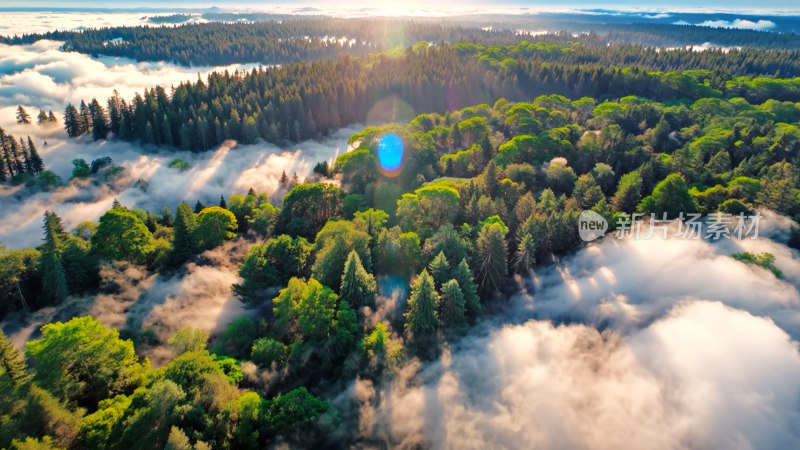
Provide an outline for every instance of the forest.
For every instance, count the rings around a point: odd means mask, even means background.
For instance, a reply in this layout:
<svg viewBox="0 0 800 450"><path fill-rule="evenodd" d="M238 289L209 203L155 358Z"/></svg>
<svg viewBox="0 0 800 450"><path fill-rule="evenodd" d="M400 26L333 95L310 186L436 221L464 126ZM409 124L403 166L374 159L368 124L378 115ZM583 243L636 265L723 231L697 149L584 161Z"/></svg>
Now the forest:
<svg viewBox="0 0 800 450"><path fill-rule="evenodd" d="M64 41L63 49L96 56L101 55L133 58L138 61L163 61L195 66L258 63L266 66L333 58L342 55L361 56L409 47L418 42L426 42L432 45L468 42L487 46L516 44L534 37L538 41L562 45L577 44L578 56L584 62L637 64L659 70L681 69L700 67L698 61L682 66L653 66L649 64L658 49L684 48L706 44L731 48L736 57L728 58L680 55L672 60L704 60L705 68L717 68L743 74L789 75L789 67L796 68L799 34L654 23L608 23L579 15L507 16L461 16L440 20L421 18L336 18L316 16L307 17L283 15L252 16L244 15L223 16L209 15L209 19L225 21L177 26L114 27L76 31L51 31L46 33L0 36L0 44L29 44L42 39ZM153 24L185 19L190 16L150 18ZM766 56L773 64L759 67L758 61ZM776 55L764 54L764 50L787 51ZM609 43L616 47L613 52L603 51ZM240 23L239 20L257 20L252 23Z"/></svg>
<svg viewBox="0 0 800 450"><path fill-rule="evenodd" d="M105 105L96 100L66 108L64 126L71 137L90 133L94 139L117 139L203 151L231 138L242 143L304 139L321 135L345 124L375 122L349 138L353 150L317 165L309 179L281 177L282 197L255 191L231 193L212 206L192 199L151 212L117 203L98 219L68 230L53 211L42 217L43 244L20 250L0 247L0 316L39 310L110 289L101 274L108 265L126 263L153 273L181 273L188 264L235 243L248 247L231 289L244 304L260 313L235 319L219 337L189 326L163 342L144 329L110 329L89 315L50 323L20 352L0 334L0 383L5 394L0 405L0 448L261 448L274 445L312 447L354 445L335 430L352 420L352 406L339 407L329 390L358 378L378 383L392 378L392 370L415 358L428 362L507 301L520 277L581 246L576 221L581 210L593 210L614 226L634 212L677 218L683 213L748 214L763 207L800 220L800 81L769 74L796 75L793 52L659 52L630 45L585 51L580 45L525 42L509 46L416 45L397 54L332 60L231 74L218 73L170 91L155 87L128 101L115 94ZM3 141L6 169L38 179L34 146L7 136ZM75 159L71 183L105 177L114 170L113 155L90 162ZM383 286L390 281L408 287L408 301L386 311ZM156 346L169 347L170 360L155 368L141 351ZM388 116L369 117L378 100L392 94L397 97ZM382 148L400 145L400 163L386 167ZM268 382L257 383L243 374L253 368L271 374ZM741 260L769 266L768 256L743 254ZM625 65L626 55L639 55Z"/></svg>
<svg viewBox="0 0 800 450"><path fill-rule="evenodd" d="M445 112L502 98L517 102L543 94L557 94L572 98L591 97L600 101L632 95L665 102L683 101L686 105L704 98L742 97L749 103L760 104L768 100L800 102L800 78L783 78L764 74L788 72L791 77L798 73L796 55L797 51L709 52L676 51L662 52L635 46L604 47L590 51L578 46L525 41L517 45L486 47L474 44L457 44L453 46L429 46L423 42L395 55L380 54L361 59L344 56L331 60L231 73L213 73L206 79L173 87L170 92L159 86L127 100L116 94L103 103L95 99L66 107L64 125L70 137L91 133L94 139L105 139L110 133L120 139L196 151L208 150L230 138L247 145L262 139L273 143L296 142L325 135L341 127L356 123L383 123L414 118L414 111Z"/></svg>

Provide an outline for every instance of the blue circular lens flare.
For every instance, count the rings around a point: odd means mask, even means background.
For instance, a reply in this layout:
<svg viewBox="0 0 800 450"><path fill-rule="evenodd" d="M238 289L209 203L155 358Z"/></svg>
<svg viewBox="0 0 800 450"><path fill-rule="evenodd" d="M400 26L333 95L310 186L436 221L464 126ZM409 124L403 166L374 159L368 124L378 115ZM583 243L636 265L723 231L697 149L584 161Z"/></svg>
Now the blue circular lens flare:
<svg viewBox="0 0 800 450"><path fill-rule="evenodd" d="M377 153L378 159L382 169L388 172L393 172L399 169L402 163L403 155L403 143L399 136L392 134L388 134L379 139Z"/></svg>

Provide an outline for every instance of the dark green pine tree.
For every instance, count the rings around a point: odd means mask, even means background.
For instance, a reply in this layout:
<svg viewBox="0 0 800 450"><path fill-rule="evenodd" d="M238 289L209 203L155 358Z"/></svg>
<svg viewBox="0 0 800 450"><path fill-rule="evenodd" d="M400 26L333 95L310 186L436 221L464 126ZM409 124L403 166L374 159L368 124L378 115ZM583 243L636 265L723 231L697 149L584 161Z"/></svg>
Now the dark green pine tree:
<svg viewBox="0 0 800 450"><path fill-rule="evenodd" d="M11 159L10 163L14 164L14 171L16 175L20 174L25 173L25 167L24 160L22 157L21 152L16 140L10 135L7 140L8 144L9 152Z"/></svg>
<svg viewBox="0 0 800 450"><path fill-rule="evenodd" d="M28 377L26 370L25 360L22 355L13 345L3 332L4 331L0 330L0 367L1 365L14 383L23 383Z"/></svg>
<svg viewBox="0 0 800 450"><path fill-rule="evenodd" d="M59 122L51 109L48 114L48 122L55 124Z"/></svg>
<svg viewBox="0 0 800 450"><path fill-rule="evenodd" d="M38 174L45 170L45 167L43 161L38 152L32 140L29 135L28 140L28 146L29 158L34 174Z"/></svg>
<svg viewBox="0 0 800 450"><path fill-rule="evenodd" d="M79 114L80 134L88 133L88 132L92 131L92 127L91 116L89 109L85 102L82 100L80 105Z"/></svg>
<svg viewBox="0 0 800 450"><path fill-rule="evenodd" d="M10 176L9 175L8 170L5 159L2 148L1 150L0 148L0 182L4 182L8 180Z"/></svg>
<svg viewBox="0 0 800 450"><path fill-rule="evenodd" d="M426 341L435 335L438 326L437 309L437 305L439 301L439 296L435 290L434 281L425 268L419 276L418 276L411 288L411 292L408 302L407 310L404 315L406 320L404 329L412 334L412 339L416 342Z"/></svg>
<svg viewBox="0 0 800 450"><path fill-rule="evenodd" d="M189 205L182 201L177 208L173 224L172 249L172 253L170 258L172 265L177 266L188 260L196 251L197 246L194 237L195 230L197 225L194 213Z"/></svg>
<svg viewBox="0 0 800 450"><path fill-rule="evenodd" d="M346 300L350 305L358 311L361 307L371 305L376 294L376 282L373 276L365 270L359 257L356 251L352 249L347 258L341 280L340 291L340 299Z"/></svg>
<svg viewBox="0 0 800 450"><path fill-rule="evenodd" d="M172 215L170 209L166 206L165 205L162 209L162 215L159 221L160 224L167 227L173 227Z"/></svg>
<svg viewBox="0 0 800 450"><path fill-rule="evenodd" d="M14 172L16 165L12 163L12 156L10 152L10 148L9 141L14 139L6 135L4 130L0 127L0 160L3 160L0 164L0 176L5 177L2 179L9 179L13 177L15 173Z"/></svg>
<svg viewBox="0 0 800 450"><path fill-rule="evenodd" d="M443 252L444 251L440 251L430 264L429 267L430 272L434 280L437 289L441 289L444 282L451 278L449 262Z"/></svg>
<svg viewBox="0 0 800 450"><path fill-rule="evenodd" d="M507 257L507 246L504 235L507 230L497 224L486 224L481 228L476 242L477 246L477 253L480 257L480 264L478 272L479 285L483 293L490 293L499 292L503 289L508 270Z"/></svg>
<svg viewBox="0 0 800 450"><path fill-rule="evenodd" d="M458 266L453 270L453 277L457 282L464 296L465 302L465 312L470 321L474 321L481 313L481 306L480 299L477 293L477 287L474 281L472 272L467 263L466 259L462 259Z"/></svg>
<svg viewBox="0 0 800 450"><path fill-rule="evenodd" d="M30 157L28 147L24 140L21 137L19 140L19 151L22 161L24 165L24 172L31 175L35 175L34 171Z"/></svg>
<svg viewBox="0 0 800 450"><path fill-rule="evenodd" d="M461 289L457 281L452 279L443 284L441 291L441 299L439 304L438 313L439 321L444 328L450 331L457 331L466 327L465 304L465 299Z"/></svg>
<svg viewBox="0 0 800 450"><path fill-rule="evenodd" d="M65 129L69 137L76 137L82 134L82 129L80 116L78 111L72 104L68 104L65 110L64 125Z"/></svg>
<svg viewBox="0 0 800 450"><path fill-rule="evenodd" d="M221 195L220 198L219 206L224 209L227 209L227 204L225 198L224 200L224 196Z"/></svg>
<svg viewBox="0 0 800 450"><path fill-rule="evenodd" d="M205 205L199 200L197 200L197 201L194 208L194 212L198 214L205 208Z"/></svg>
<svg viewBox="0 0 800 450"><path fill-rule="evenodd" d="M38 269L42 279L43 287L40 296L47 304L58 304L62 302L67 298L68 292L68 288L65 273L61 259L62 243L64 231L60 218L54 213L50 212L45 212L44 226L45 238L45 242L41 247L41 251L38 263Z"/></svg>
<svg viewBox="0 0 800 450"><path fill-rule="evenodd" d="M93 137L96 140L106 139L109 132L109 128L108 121L105 109L101 106L97 100L93 99L89 106L90 119L92 124L92 129L91 129Z"/></svg>

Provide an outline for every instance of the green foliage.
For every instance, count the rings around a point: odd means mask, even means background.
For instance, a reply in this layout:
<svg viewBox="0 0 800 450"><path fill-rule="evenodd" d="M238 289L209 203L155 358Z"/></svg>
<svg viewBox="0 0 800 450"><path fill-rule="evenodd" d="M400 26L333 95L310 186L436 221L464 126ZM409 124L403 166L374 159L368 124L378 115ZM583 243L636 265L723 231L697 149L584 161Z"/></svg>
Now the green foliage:
<svg viewBox="0 0 800 450"><path fill-rule="evenodd" d="M428 268L435 282L437 289L441 289L444 282L450 278L450 265L443 251L440 251L438 255L433 260L429 265Z"/></svg>
<svg viewBox="0 0 800 450"><path fill-rule="evenodd" d="M185 392L189 393L199 388L201 381L205 375L212 374L225 375L217 360L206 349L185 352L174 358L163 370L163 374L164 378L173 382Z"/></svg>
<svg viewBox="0 0 800 450"><path fill-rule="evenodd" d="M63 302L68 294L68 288L61 255L62 255L64 246L63 242L65 233L60 219L55 213L45 212L44 224L45 238L37 264L37 270L41 274L43 286L41 297L46 303L55 304Z"/></svg>
<svg viewBox="0 0 800 450"><path fill-rule="evenodd" d="M179 158L175 158L169 163L168 167L173 168L179 171L179 172L183 172L189 169L190 165L185 161Z"/></svg>
<svg viewBox="0 0 800 450"><path fill-rule="evenodd" d="M138 449L161 448L166 446L171 428L175 425L187 414L189 407L185 405L186 393L175 383L168 379L156 381L148 390L140 389L134 394L131 407L133 410L125 420L125 425L119 440L119 446L130 449Z"/></svg>
<svg viewBox="0 0 800 450"><path fill-rule="evenodd" d="M251 247L239 268L239 275L243 280L242 284L233 284L234 292L248 302L257 301L261 292L268 287L285 284L292 277L301 277L307 274L308 263L313 247L305 238L301 237L292 238L287 235L280 235L262 244L257 244Z"/></svg>
<svg viewBox="0 0 800 450"><path fill-rule="evenodd" d="M462 259L453 271L453 279L458 283L464 297L465 303L465 314L472 322L481 314L481 308L480 299L477 293L477 286L474 281L473 274L467 263L466 259Z"/></svg>
<svg viewBox="0 0 800 450"><path fill-rule="evenodd" d="M364 306L368 306L372 304L377 291L374 277L365 270L357 253L354 249L348 255L341 278L340 293L340 298L359 310Z"/></svg>
<svg viewBox="0 0 800 450"><path fill-rule="evenodd" d="M445 258L449 261L458 261L469 256L469 244L459 233L452 223L447 223L441 227L429 238L425 242L423 249L422 248L424 261L431 261L440 253L444 253Z"/></svg>
<svg viewBox="0 0 800 450"><path fill-rule="evenodd" d="M312 276L325 285L336 288L340 287L342 274L344 270L346 261L351 251L357 252L362 263L367 271L371 270L370 242L372 238L365 232L357 230L352 222L341 220L331 220L324 226L316 236L315 247L316 259L312 267Z"/></svg>
<svg viewBox="0 0 800 450"><path fill-rule="evenodd" d="M197 250L197 243L195 239L195 232L197 225L195 214L187 203L181 202L177 207L173 226L172 241L172 252L170 256L170 262L174 265L180 265L189 259Z"/></svg>
<svg viewBox="0 0 800 450"><path fill-rule="evenodd" d="M4 333L0 329L0 369L4 370L0 373L0 377L6 375L15 383L21 383L27 380L28 376L26 370L25 361L20 353L8 339Z"/></svg>
<svg viewBox="0 0 800 450"><path fill-rule="evenodd" d="M689 192L684 179L680 174L673 173L668 176L655 187L652 194L641 201L637 208L641 212L647 214L653 213L660 219L664 213L670 219L677 218L681 213L685 214L697 212L699 208L696 202Z"/></svg>
<svg viewBox="0 0 800 450"><path fill-rule="evenodd" d="M735 259L744 263L756 265L770 271L778 278L783 278L783 272L775 266L775 258L773 254L765 252L763 253L757 253L744 252L730 255Z"/></svg>
<svg viewBox="0 0 800 450"><path fill-rule="evenodd" d="M222 346L224 353L239 358L246 358L250 353L253 342L256 338L257 333L256 324L248 317L240 317L227 325L222 337Z"/></svg>
<svg viewBox="0 0 800 450"><path fill-rule="evenodd" d="M195 240L200 250L206 250L214 248L235 237L235 232L238 228L238 224L236 218L233 213L218 206L203 208L197 217L197 226L194 232Z"/></svg>
<svg viewBox="0 0 800 450"><path fill-rule="evenodd" d="M606 198L603 191L591 174L585 174L578 177L578 178L574 185L574 189L571 196L577 201L579 208L584 209L589 209L602 199Z"/></svg>
<svg viewBox="0 0 800 450"><path fill-rule="evenodd" d="M642 182L642 178L638 172L631 172L622 176L619 182L617 190L612 200L611 205L614 210L629 213L633 213L641 198Z"/></svg>
<svg viewBox="0 0 800 450"><path fill-rule="evenodd" d="M74 167L72 173L72 178L88 178L91 174L90 167L84 159L73 159L72 163Z"/></svg>
<svg viewBox="0 0 800 450"><path fill-rule="evenodd" d="M130 340L120 340L116 330L108 328L90 316L71 319L68 323L56 322L42 326L42 337L26 343L26 355L34 361L34 381L51 392L62 400L93 408L100 401L118 394L129 394L142 383L147 364L140 364Z"/></svg>
<svg viewBox="0 0 800 450"><path fill-rule="evenodd" d="M411 292L408 302L407 310L404 315L405 319L405 330L410 333L415 341L420 342L425 342L430 340L435 334L438 325L437 310L437 306L439 302L439 296L436 291L433 279L425 269L424 269L411 286Z"/></svg>
<svg viewBox="0 0 800 450"><path fill-rule="evenodd" d="M457 331L466 327L465 306L465 298L456 280L452 279L442 285L441 292L441 298L438 308L438 317L439 321L443 327L451 331Z"/></svg>
<svg viewBox="0 0 800 450"><path fill-rule="evenodd" d="M322 415L330 412L331 408L328 403L310 394L305 387L300 387L282 395L277 396L269 402L267 413L267 430L274 435L288 435L298 431L307 429L317 422Z"/></svg>
<svg viewBox="0 0 800 450"><path fill-rule="evenodd" d="M458 215L460 208L458 191L451 187L440 184L431 184L418 189L412 194L403 194L402 198L397 202L397 215L404 230L408 231L415 230L419 232L437 229L446 223L452 223Z"/></svg>
<svg viewBox="0 0 800 450"><path fill-rule="evenodd" d="M254 341L251 353L251 360L261 366L268 367L273 364L280 366L285 361L287 354L287 347L282 343L274 339L266 338L261 338Z"/></svg>
<svg viewBox="0 0 800 450"><path fill-rule="evenodd" d="M146 264L155 250L155 241L152 235L140 218L133 213L121 207L114 207L100 217L97 230L91 239L92 250L100 259L109 260L125 260L137 264Z"/></svg>
<svg viewBox="0 0 800 450"><path fill-rule="evenodd" d="M368 148L360 148L344 153L338 156L334 164L334 172L342 174L342 182L351 186L351 192L363 192L367 184L373 181L378 171L378 166L376 158Z"/></svg>
<svg viewBox="0 0 800 450"><path fill-rule="evenodd" d="M191 444L189 439L183 431L179 428L175 426L172 426L169 433L165 450L193 450L193 446Z"/></svg>
<svg viewBox="0 0 800 450"><path fill-rule="evenodd" d="M400 227L396 226L382 231L376 240L377 272L387 274L392 274L408 276L416 270L419 263L421 253L419 236L414 232L410 232L402 233Z"/></svg>
<svg viewBox="0 0 800 450"><path fill-rule="evenodd" d="M275 317L273 324L277 336L288 338L288 342L298 341L303 342L321 342L328 338L334 330L338 296L331 290L312 277L307 283L296 278L292 278L285 289L281 290L278 296L273 300Z"/></svg>
<svg viewBox="0 0 800 450"><path fill-rule="evenodd" d="M98 406L96 411L88 415L81 421L79 438L81 442L85 443L88 448L108 448L111 444L110 440L114 433L122 424L122 420L131 404L131 397L124 395L117 395L112 398L105 399L99 402Z"/></svg>
<svg viewBox="0 0 800 450"><path fill-rule="evenodd" d="M478 282L479 287L486 292L498 292L504 290L504 283L507 276L508 267L507 260L507 244L505 240L505 236L508 232L508 228L498 219L489 218L481 227L476 243L477 247L477 254L479 259Z"/></svg>
<svg viewBox="0 0 800 450"><path fill-rule="evenodd" d="M565 164L557 162L551 162L547 168L546 175L547 183L556 194L566 194L573 191L577 177L573 169Z"/></svg>
<svg viewBox="0 0 800 450"><path fill-rule="evenodd" d="M168 341L169 346L172 348L176 355L180 355L186 352L204 350L206 347L208 339L208 333L202 329L189 327L185 327L177 331L175 335L171 337Z"/></svg>
<svg viewBox="0 0 800 450"><path fill-rule="evenodd" d="M276 226L277 231L294 236L301 236L311 239L324 224L331 218L339 216L341 211L342 195L338 187L324 183L310 183L296 186L283 198L283 205Z"/></svg>

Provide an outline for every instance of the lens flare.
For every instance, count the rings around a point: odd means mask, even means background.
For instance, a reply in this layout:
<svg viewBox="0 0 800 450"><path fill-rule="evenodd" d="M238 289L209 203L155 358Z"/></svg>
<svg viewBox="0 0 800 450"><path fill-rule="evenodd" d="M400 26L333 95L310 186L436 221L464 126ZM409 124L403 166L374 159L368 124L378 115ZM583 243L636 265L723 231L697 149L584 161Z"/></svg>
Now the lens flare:
<svg viewBox="0 0 800 450"><path fill-rule="evenodd" d="M403 143L399 136L392 134L388 134L379 139L377 154L381 169L388 174L394 174L398 172L402 164L403 154Z"/></svg>

